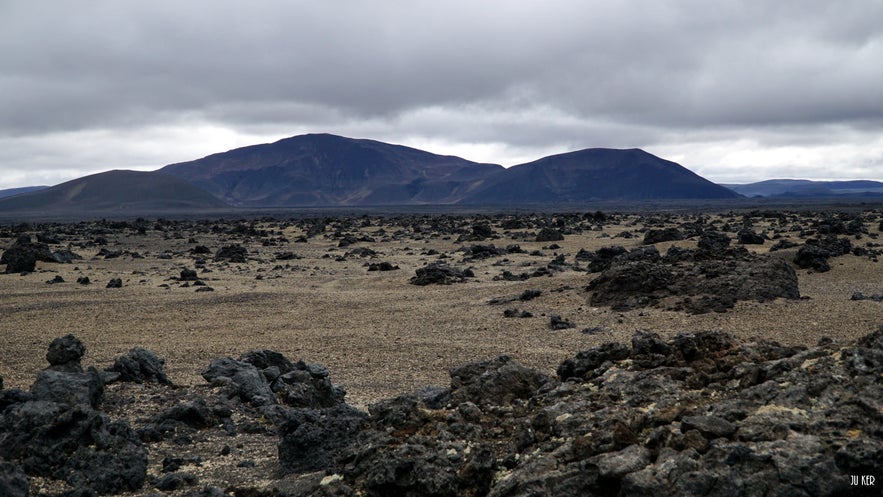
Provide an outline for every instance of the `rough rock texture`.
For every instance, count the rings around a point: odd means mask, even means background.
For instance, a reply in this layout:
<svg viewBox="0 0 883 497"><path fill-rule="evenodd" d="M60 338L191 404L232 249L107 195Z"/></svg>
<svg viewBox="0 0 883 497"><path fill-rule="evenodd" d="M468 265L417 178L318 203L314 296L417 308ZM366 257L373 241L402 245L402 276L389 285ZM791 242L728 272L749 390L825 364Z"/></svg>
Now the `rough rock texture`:
<svg viewBox="0 0 883 497"><path fill-rule="evenodd" d="M52 369L65 371L78 372L82 372L81 359L86 351L85 346L81 341L71 334L66 335L66 336L54 339L50 344L46 356L46 358Z"/></svg>
<svg viewBox="0 0 883 497"><path fill-rule="evenodd" d="M798 251L794 259L794 263L800 267L806 269L812 269L818 272L825 272L831 269L827 259L847 254L852 250L852 244L850 240L846 238L839 238L832 236L822 239L809 239Z"/></svg>
<svg viewBox="0 0 883 497"><path fill-rule="evenodd" d="M49 377L69 382L67 390L76 391L79 380L100 380L99 372L42 371L31 393L15 390L0 391L0 495L27 495L27 477L64 481L74 490L56 495L79 496L116 494L293 496L526 496L779 495L814 496L879 495L879 487L851 485L851 475L883 478L883 328L850 344L839 344L827 339L812 347L783 346L771 341L742 342L727 334L712 332L685 333L666 339L650 331L637 332L629 344L609 343L580 352L560 365L553 379L503 356L452 368L450 387L432 387L375 403L365 413L345 404L343 390L331 384L325 366L292 361L273 350L254 350L235 358L213 360L205 375L213 386L182 388L143 385L163 407L150 410L150 419L136 419L137 431L124 421L109 418L98 401L58 399L58 390L37 387ZM268 441L277 440L279 471L264 465L251 480L266 482L266 488L235 484L223 491L203 484L203 470L217 463L157 448L164 459L151 464L151 476L147 478L147 457L157 443L186 446L213 434L238 446L236 434L260 430ZM261 467L243 459L237 468ZM117 392L116 405L130 401ZM218 458L230 457L229 444Z"/></svg>
<svg viewBox="0 0 883 497"><path fill-rule="evenodd" d="M0 419L0 457L19 467L24 474L65 481L75 489L103 494L110 494L139 489L146 479L147 452L135 432L126 421L111 421L108 416L98 410L104 391L104 384L101 376L94 367L83 373L79 365L85 348L81 342L71 335L53 341L47 354L51 366L38 374L30 393L4 391ZM7 465L0 469L0 495L15 495L15 486L21 479ZM11 489L8 494L2 492L5 484Z"/></svg>
<svg viewBox="0 0 883 497"><path fill-rule="evenodd" d="M460 270L443 264L433 263L415 270L416 275L409 280L411 284L419 286L424 286L432 284L443 284L445 285L457 282L463 282L468 277L473 277L474 275L470 269Z"/></svg>
<svg viewBox="0 0 883 497"><path fill-rule="evenodd" d="M559 231L553 228L546 227L542 229L538 232L536 236L535 241L539 242L560 241L564 240L563 234Z"/></svg>
<svg viewBox="0 0 883 497"><path fill-rule="evenodd" d="M651 229L646 231L643 241L643 244L647 245L664 242L682 240L685 238L684 233L680 230L676 228L666 228L662 229Z"/></svg>
<svg viewBox="0 0 883 497"><path fill-rule="evenodd" d="M29 497L29 483L27 477L19 467L13 464L0 460L0 495L7 497Z"/></svg>
<svg viewBox="0 0 883 497"><path fill-rule="evenodd" d="M559 495L685 496L780 495L810 496L877 495L878 486L851 486L850 475L870 475L883 482L883 329L843 348L827 340L814 347L784 347L770 341L744 343L722 333L681 334L668 341L650 332L638 333L630 346L612 343L580 353L559 367L560 382L542 377L503 357L453 369L450 401L442 406L431 406L415 393L373 405L369 417L349 422L345 412L336 422L328 409L321 420L301 417L296 427L308 433L294 441L283 436L279 449L284 469L296 472L322 470L328 475L290 495L554 496ZM311 465L297 464L290 458L311 439L326 445Z"/></svg>
<svg viewBox="0 0 883 497"><path fill-rule="evenodd" d="M796 299L800 297L797 276L794 270L785 260L774 257L750 255L742 249L726 249L721 240L709 237L700 240L700 249L694 250L671 248L663 258L631 253L618 255L611 260L607 269L588 284L587 290L591 292L590 300L593 305L607 305L616 310L625 310L643 307L666 305L675 310L684 310L691 313L722 312L733 307L736 301L744 300L765 301L777 298Z"/></svg>
<svg viewBox="0 0 883 497"><path fill-rule="evenodd" d="M257 350L246 353L238 360L227 357L213 360L202 375L209 382L224 386L229 397L236 397L255 406L267 406L279 403L296 408L321 408L332 407L342 403L345 393L343 388L331 383L327 368L318 364L307 364L302 361L293 363L281 354L270 350Z"/></svg>
<svg viewBox="0 0 883 497"><path fill-rule="evenodd" d="M215 260L221 261L224 260L235 263L245 263L248 255L247 249L240 245L237 244L225 246L218 250L215 256Z"/></svg>
<svg viewBox="0 0 883 497"><path fill-rule="evenodd" d="M125 355L116 359L113 365L106 370L119 374L118 380L140 383L147 382L153 382L170 385L172 384L164 372L164 360L151 351L136 346Z"/></svg>
<svg viewBox="0 0 883 497"><path fill-rule="evenodd" d="M51 251L45 243L38 242L34 243L28 235L22 235L16 239L13 245L0 256L0 264L6 264L5 273L14 273L31 272L35 270L37 261L53 261Z"/></svg>

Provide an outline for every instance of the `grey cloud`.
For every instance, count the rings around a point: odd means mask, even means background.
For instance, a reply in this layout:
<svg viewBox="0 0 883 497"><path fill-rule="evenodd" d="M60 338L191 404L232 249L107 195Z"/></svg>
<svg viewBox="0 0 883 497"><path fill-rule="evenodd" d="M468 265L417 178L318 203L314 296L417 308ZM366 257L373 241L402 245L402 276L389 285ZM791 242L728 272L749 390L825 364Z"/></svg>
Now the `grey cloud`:
<svg viewBox="0 0 883 497"><path fill-rule="evenodd" d="M649 147L684 138L699 145L703 134L719 133L734 142L749 134L769 135L756 141L806 142L806 136L836 129L847 143L883 131L883 3L872 0L751 2L554 0L546 2L509 1L313 2L260 0L246 4L234 0L152 1L97 0L84 3L58 2L0 2L0 137L13 149L25 139L99 130L119 130L121 138L137 140L137 130L197 123L224 127L240 135L266 136L307 131L334 131L394 141L396 136L415 136L447 143L500 144L521 151L592 146Z"/></svg>

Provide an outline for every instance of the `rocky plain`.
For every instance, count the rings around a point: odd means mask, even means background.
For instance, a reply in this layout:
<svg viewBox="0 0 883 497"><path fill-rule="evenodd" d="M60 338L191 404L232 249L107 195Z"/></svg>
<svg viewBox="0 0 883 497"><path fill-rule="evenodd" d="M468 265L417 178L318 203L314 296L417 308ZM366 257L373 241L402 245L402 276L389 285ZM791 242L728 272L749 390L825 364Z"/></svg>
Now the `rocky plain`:
<svg viewBox="0 0 883 497"><path fill-rule="evenodd" d="M711 213L586 213L495 215L313 216L199 220L142 219L55 223L6 223L0 227L0 434L0 496L84 497L97 495L234 497L648 495L765 496L880 495L883 484L883 254L883 212L855 208L846 210L764 210Z"/></svg>

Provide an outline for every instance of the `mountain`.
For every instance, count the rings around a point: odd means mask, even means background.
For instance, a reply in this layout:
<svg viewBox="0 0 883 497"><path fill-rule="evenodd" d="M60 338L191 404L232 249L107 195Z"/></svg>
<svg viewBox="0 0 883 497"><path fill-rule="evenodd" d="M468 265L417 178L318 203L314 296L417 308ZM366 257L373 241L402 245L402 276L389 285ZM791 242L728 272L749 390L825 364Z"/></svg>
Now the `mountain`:
<svg viewBox="0 0 883 497"><path fill-rule="evenodd" d="M487 179L471 194L464 199L462 203L475 204L563 203L584 202L598 200L702 199L717 199L738 198L738 194L703 178L676 163L662 159L639 149L624 150L600 148L593 148L550 156L528 163L514 166Z"/></svg>
<svg viewBox="0 0 883 497"><path fill-rule="evenodd" d="M472 191L483 179L503 170L503 166L477 163L457 157L436 155L422 150L365 139L353 139L327 134L310 134L288 138L269 144L250 146L212 155L193 161L169 165L159 170L163 173L178 177L234 205L252 207L421 204L445 204L454 203Z"/></svg>
<svg viewBox="0 0 883 497"><path fill-rule="evenodd" d="M80 178L41 190L0 199L0 213L28 211L46 213L62 213L140 211L190 210L214 209L227 207L222 201L178 178L155 172L144 172L120 170L114 170Z"/></svg>
<svg viewBox="0 0 883 497"><path fill-rule="evenodd" d="M745 196L754 197L858 197L867 196L876 197L883 196L883 182L865 180L843 181L815 181L799 179L775 179L747 184L734 184L722 185Z"/></svg>
<svg viewBox="0 0 883 497"><path fill-rule="evenodd" d="M36 191L48 188L48 186L30 186L28 187L24 187L0 190L0 199L17 195L34 191Z"/></svg>

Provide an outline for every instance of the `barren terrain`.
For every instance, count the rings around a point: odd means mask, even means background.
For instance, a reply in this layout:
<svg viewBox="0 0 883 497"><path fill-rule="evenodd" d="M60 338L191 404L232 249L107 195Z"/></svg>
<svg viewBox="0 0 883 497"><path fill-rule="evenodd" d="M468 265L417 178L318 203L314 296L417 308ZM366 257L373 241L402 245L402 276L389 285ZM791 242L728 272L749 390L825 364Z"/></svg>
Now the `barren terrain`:
<svg viewBox="0 0 883 497"><path fill-rule="evenodd" d="M204 382L199 374L212 358L268 347L292 358L328 365L335 380L347 389L349 402L359 406L430 384L447 385L447 369L462 363L507 353L526 365L551 374L562 360L577 351L612 340L627 341L636 330L651 330L666 336L685 331L722 330L744 338L765 337L787 344L812 344L824 337L846 340L867 334L883 322L883 308L879 302L849 300L854 291L870 295L883 292L883 265L863 256L846 255L833 260L833 270L823 273L798 269L801 301L741 302L730 312L695 315L649 308L620 312L590 305L584 288L595 275L571 269L522 281L493 281L504 269L516 274L545 266L560 253L571 264L577 252L618 244L630 250L642 245L643 216L629 215L595 230L565 236L562 242L535 242L532 229L505 230L493 225L494 239L458 242L455 230L431 231L432 217L418 219L427 230L414 234L412 226L398 226L399 219L349 219L343 232L376 239L339 249L334 224L305 243L294 243L305 231L293 223L272 221L213 223L157 226L152 222L144 235L132 229L106 229L107 246L87 245L96 234L62 235L60 242L85 258L70 264L39 263L35 273L0 276L0 374L9 386L27 387L36 373L45 366L45 348L52 339L72 332L89 346L84 363L103 367L136 345L148 348L166 359L172 381L185 385ZM416 269L438 259L428 251L447 255L450 265L473 268L476 277L456 284L419 286L408 284ZM477 244L518 245L526 252L463 262L462 248ZM490 299L516 297L529 288L543 292L537 299L507 305L533 313L533 319L503 318L504 305L488 305ZM176 279L199 258L206 261L198 275L214 292L194 292L198 287L184 286ZM211 255L222 246L237 243L248 249L246 263L215 262ZM758 218L755 227L800 242L799 233ZM213 233L211 227L247 226L268 236ZM575 328L553 331L548 322L553 313L574 323ZM869 233L855 245L874 242L879 233L874 213L868 218ZM387 260L400 270L368 272L366 264ZM375 250L376 256L345 255L359 246ZM694 240L656 244L662 254L670 245L695 246ZM110 260L96 255L101 247L123 254ZM300 259L277 261L275 253L292 252ZM473 219L459 219L459 230L468 234ZM208 246L211 254L190 255L195 245ZM108 280L121 277L123 288L104 288ZM747 248L765 254L772 241ZM776 252L777 256L794 258L795 249ZM90 286L75 283L80 276L90 277ZM57 275L66 281L59 284L45 283ZM721 218L741 223L741 215ZM615 237L624 232L634 233L634 238ZM665 220L671 224L684 221L676 217Z"/></svg>
<svg viewBox="0 0 883 497"><path fill-rule="evenodd" d="M429 385L450 385L449 369L462 364L507 354L525 366L554 377L557 366L577 352L611 341L628 343L637 330L653 331L668 339L683 332L724 331L744 340L771 339L785 345L814 345L825 336L840 344L871 333L883 323L883 303L872 298L852 299L856 291L868 297L883 293L883 266L877 261L880 212L862 212L859 232L824 234L849 239L856 250L830 259L830 271L799 268L792 261L805 240L820 236L820 223L840 219L838 213L736 213L709 215L416 216L198 221L141 220L130 222L12 225L1 228L0 248L10 248L21 235L48 237L50 249L69 249L83 258L66 264L37 261L36 271L0 275L0 372L5 388L29 388L38 372L46 367L46 347L53 339L72 333L87 346L83 366L104 369L135 346L146 348L163 358L169 379L178 386L208 389L201 374L214 357L237 357L253 349L272 349L291 359L327 365L333 382L346 388L348 403L358 408ZM732 308L700 313L683 312L666 296L655 305L621 310L594 304L587 284L598 276L577 253L618 245L630 252L640 250L649 229L680 228L686 238L652 244L663 256L671 246L695 250L699 239L684 228L697 223L727 235L738 248L736 232L746 227L765 237L762 244L744 245L748 252L782 258L797 271L800 299L738 300ZM454 269L473 271L462 281L421 286L410 283L418 269L440 261ZM275 469L275 443L257 443L248 458L267 471ZM108 412L137 422L140 413L126 408L116 386L108 386ZM246 249L244 261L237 262L218 257L221 248L238 245ZM543 226L562 233L563 240L535 241ZM369 265L383 262L399 269L369 272ZM793 241L794 247L769 252L780 239ZM553 315L573 326L553 330ZM151 474L159 474L159 458L151 453ZM114 277L122 281L120 288L105 288ZM203 468L206 483L220 477ZM197 278L184 277L183 270L195 270ZM158 387L144 385L147 396ZM492 245L498 252L475 249ZM227 479L238 470L225 468ZM247 451L248 442L241 442L238 450ZM849 213L840 225L856 218Z"/></svg>

